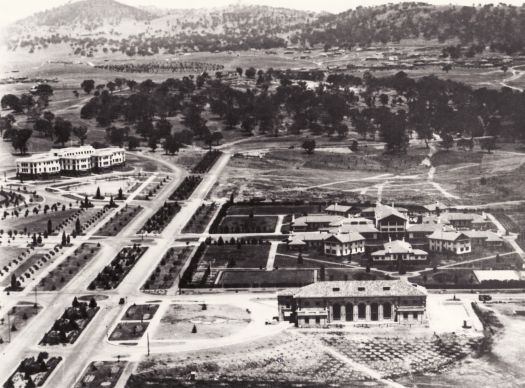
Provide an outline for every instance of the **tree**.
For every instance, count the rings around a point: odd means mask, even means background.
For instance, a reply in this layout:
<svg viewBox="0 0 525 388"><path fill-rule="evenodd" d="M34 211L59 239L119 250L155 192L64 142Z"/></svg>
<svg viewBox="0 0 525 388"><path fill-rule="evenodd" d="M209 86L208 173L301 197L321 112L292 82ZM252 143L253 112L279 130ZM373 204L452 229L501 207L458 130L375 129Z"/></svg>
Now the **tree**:
<svg viewBox="0 0 525 388"><path fill-rule="evenodd" d="M48 219L47 224L47 231L48 235L52 234L53 230L52 222L51 219Z"/></svg>
<svg viewBox="0 0 525 388"><path fill-rule="evenodd" d="M29 140L32 134L32 130L30 129L19 129L14 132L14 134L12 137L12 145L15 150L19 150L20 154L24 155L25 154L27 153L27 143Z"/></svg>
<svg viewBox="0 0 525 388"><path fill-rule="evenodd" d="M119 128L113 126L107 129L106 128L107 137L109 141L112 145L116 145L120 147L122 146L126 137L126 129L124 128L119 127Z"/></svg>
<svg viewBox="0 0 525 388"><path fill-rule="evenodd" d="M150 151L155 152L157 148L157 138L153 136L148 140L148 147L152 150Z"/></svg>
<svg viewBox="0 0 525 388"><path fill-rule="evenodd" d="M57 117L55 120L54 129L55 143L61 143L63 147L66 142L70 140L72 129L72 124L71 122L60 117Z"/></svg>
<svg viewBox="0 0 525 388"><path fill-rule="evenodd" d="M75 231L77 235L81 234L82 230L82 229L79 218L77 218L75 224Z"/></svg>
<svg viewBox="0 0 525 388"><path fill-rule="evenodd" d="M193 325L193 327L191 333L193 333L193 334L197 333L197 330L196 325Z"/></svg>
<svg viewBox="0 0 525 388"><path fill-rule="evenodd" d="M160 138L164 138L171 134L171 132L172 126L170 122L164 118L163 118L156 123L157 134Z"/></svg>
<svg viewBox="0 0 525 388"><path fill-rule="evenodd" d="M2 109L10 109L15 111L16 112L21 112L22 110L22 105L20 99L15 95L11 94L7 94L2 97L2 98L0 102Z"/></svg>
<svg viewBox="0 0 525 388"><path fill-rule="evenodd" d="M453 147L454 143L453 137L449 134L447 133L445 133L441 135L442 140L440 145L448 151L451 148Z"/></svg>
<svg viewBox="0 0 525 388"><path fill-rule="evenodd" d="M445 64L444 66L443 64L442 70L446 72L447 74L451 69L452 71L452 65L450 64Z"/></svg>
<svg viewBox="0 0 525 388"><path fill-rule="evenodd" d="M102 199L105 198L101 196L100 187L97 187L95 196L93 197L96 199Z"/></svg>
<svg viewBox="0 0 525 388"><path fill-rule="evenodd" d="M140 147L140 139L134 136L129 136L128 139L128 148L130 151L135 150L139 145Z"/></svg>
<svg viewBox="0 0 525 388"><path fill-rule="evenodd" d="M81 83L80 87L83 89L86 94L90 94L95 87L95 83L93 79L92 81L91 79L89 80L85 80Z"/></svg>
<svg viewBox="0 0 525 388"><path fill-rule="evenodd" d="M36 119L33 125L33 129L38 132L42 133L45 137L53 135L52 134L52 128L53 128L52 124L49 120L38 118L40 119Z"/></svg>
<svg viewBox="0 0 525 388"><path fill-rule="evenodd" d="M300 253L298 254L297 263L299 265L303 265L304 261L303 260L302 254Z"/></svg>
<svg viewBox="0 0 525 388"><path fill-rule="evenodd" d="M38 84L34 93L35 94L39 96L48 98L49 97L52 95L53 95L53 89L50 85L46 84Z"/></svg>
<svg viewBox="0 0 525 388"><path fill-rule="evenodd" d="M97 303L95 299L93 298L91 298L89 304L89 308L92 309L96 308L97 307Z"/></svg>
<svg viewBox="0 0 525 388"><path fill-rule="evenodd" d="M253 79L255 77L256 73L256 69L253 67L249 67L245 72L245 76L248 78Z"/></svg>
<svg viewBox="0 0 525 388"><path fill-rule="evenodd" d="M13 273L11 276L11 280L10 282L12 291L18 288L18 282L15 274Z"/></svg>
<svg viewBox="0 0 525 388"><path fill-rule="evenodd" d="M170 154L172 155L179 151L180 147L180 143L175 139L173 135L169 134L171 135L166 136L166 137L163 143L163 147L165 151L166 154Z"/></svg>
<svg viewBox="0 0 525 388"><path fill-rule="evenodd" d="M67 237L65 231L64 231L62 235L61 244L63 246L65 246L67 243Z"/></svg>
<svg viewBox="0 0 525 388"><path fill-rule="evenodd" d="M236 73L237 72L239 76L242 76L243 70L241 67L237 67L236 69Z"/></svg>
<svg viewBox="0 0 525 388"><path fill-rule="evenodd" d="M496 138L492 136L487 136L480 139L479 140L481 149L487 150L487 153L491 153L492 150L496 148Z"/></svg>
<svg viewBox="0 0 525 388"><path fill-rule="evenodd" d="M313 154L314 151L316 147L316 143L314 139L305 139L302 145L302 147L306 152L308 154Z"/></svg>
<svg viewBox="0 0 525 388"><path fill-rule="evenodd" d="M87 126L83 125L77 125L79 126L74 126L72 129L74 136L78 138L80 142L80 145L84 145L84 143L87 138L87 133L88 129Z"/></svg>

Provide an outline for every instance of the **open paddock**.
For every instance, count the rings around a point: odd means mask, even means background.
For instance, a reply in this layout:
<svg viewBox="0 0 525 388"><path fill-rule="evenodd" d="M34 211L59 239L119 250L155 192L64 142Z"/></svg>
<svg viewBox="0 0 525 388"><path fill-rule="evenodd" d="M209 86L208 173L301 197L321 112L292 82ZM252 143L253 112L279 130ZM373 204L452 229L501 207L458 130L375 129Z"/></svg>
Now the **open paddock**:
<svg viewBox="0 0 525 388"><path fill-rule="evenodd" d="M236 306L224 304L172 304L162 318L153 338L162 340L173 339L212 339L229 336L234 334L247 326L250 321L250 315L246 310ZM192 332L194 325L196 329L195 333Z"/></svg>
<svg viewBox="0 0 525 388"><path fill-rule="evenodd" d="M35 309L34 303L29 303L25 304L19 304L9 309L8 312L0 317L0 340L0 349L8 345L9 335L13 340L24 327L28 325L35 316L42 310L42 306L38 305ZM8 326L8 322L10 323L10 327ZM9 315L9 318L6 316Z"/></svg>
<svg viewBox="0 0 525 388"><path fill-rule="evenodd" d="M270 249L270 244L259 244L255 245L249 244L226 244L224 245L208 245L202 257L201 264L208 265L217 268L258 268L263 267L265 269Z"/></svg>

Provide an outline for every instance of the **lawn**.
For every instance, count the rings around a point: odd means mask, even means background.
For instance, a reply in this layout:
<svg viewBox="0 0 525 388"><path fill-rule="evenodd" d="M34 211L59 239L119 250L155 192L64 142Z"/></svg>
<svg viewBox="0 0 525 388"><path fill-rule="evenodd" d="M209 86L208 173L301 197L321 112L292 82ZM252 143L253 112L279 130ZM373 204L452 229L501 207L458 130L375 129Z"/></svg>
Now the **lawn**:
<svg viewBox="0 0 525 388"><path fill-rule="evenodd" d="M115 341L120 341L137 340L141 338L149 326L149 322L119 322L111 334L108 340Z"/></svg>
<svg viewBox="0 0 525 388"><path fill-rule="evenodd" d="M83 243L74 251L73 255L69 256L45 277L40 282L38 286L37 285L38 290L49 291L61 290L69 281L79 273L84 266L88 263L97 255L101 248L99 244L89 243Z"/></svg>
<svg viewBox="0 0 525 388"><path fill-rule="evenodd" d="M44 265L49 264L49 259L46 258L44 253L34 253L26 260L19 265L11 274L15 275L17 279L23 278L28 279L37 271L41 269ZM0 285L4 286L8 286L11 281L11 276L6 276L0 283Z"/></svg>
<svg viewBox="0 0 525 388"><path fill-rule="evenodd" d="M21 254L27 251L27 248L13 247L2 246L4 247L0 247L0 268L2 268L12 261L14 259L20 257Z"/></svg>
<svg viewBox="0 0 525 388"><path fill-rule="evenodd" d="M479 284L472 270L470 269L443 269L435 272L433 271L426 271L415 277L409 278L409 281L431 288L469 288L478 284Z"/></svg>
<svg viewBox="0 0 525 388"><path fill-rule="evenodd" d="M211 245L207 246L200 263L207 266L208 264L215 268L219 267L224 268L265 268L266 266L271 244L251 245Z"/></svg>
<svg viewBox="0 0 525 388"><path fill-rule="evenodd" d="M95 361L90 363L84 373L84 374L74 387L75 388L98 388L100 387L111 388L115 387L126 365L126 362L106 361Z"/></svg>
<svg viewBox="0 0 525 388"><path fill-rule="evenodd" d="M141 206L125 206L115 215L110 218L96 233L97 235L106 236L115 236L132 221L135 216L143 209Z"/></svg>
<svg viewBox="0 0 525 388"><path fill-rule="evenodd" d="M229 336L234 334L247 326L250 321L250 314L244 309L235 306L224 304L172 304L162 318L158 327L154 335L154 339L212 339ZM194 325L196 329L196 333L192 333Z"/></svg>
<svg viewBox="0 0 525 388"><path fill-rule="evenodd" d="M20 331L31 322L31 321L42 309L41 305L35 308L34 304L29 302L25 304L19 304L13 307L4 315L0 319L0 348L7 346L7 342L9 338L9 327L8 322L10 323L11 331L11 339L17 336ZM9 320L7 316L7 315L9 315Z"/></svg>
<svg viewBox="0 0 525 388"><path fill-rule="evenodd" d="M244 204L235 204L228 208L227 213L229 215L248 215L252 213L255 215L287 215L291 214L300 215L305 215L311 213L319 213L323 211L326 206L319 204L281 204L283 205L275 204L266 204L268 203L260 204L255 203L252 205L242 203Z"/></svg>
<svg viewBox="0 0 525 388"><path fill-rule="evenodd" d="M172 247L167 251L155 270L144 284L143 289L147 290L168 289L172 287L176 278L179 274L180 270L188 258L194 247Z"/></svg>
<svg viewBox="0 0 525 388"><path fill-rule="evenodd" d="M252 216L227 216L222 219L219 225L217 233L274 233L277 223L279 217L273 216Z"/></svg>
<svg viewBox="0 0 525 388"><path fill-rule="evenodd" d="M48 220L51 220L53 230L57 230L55 229L69 218L74 219L80 214L80 209L65 209L67 210L49 211L45 215L42 211L37 215L30 215L26 217L21 216L17 218L10 218L2 221L4 230L17 230L21 232L25 230L30 234L37 233L43 233L47 230Z"/></svg>
<svg viewBox="0 0 525 388"><path fill-rule="evenodd" d="M243 270L237 271L229 270L225 270L219 280L218 287L233 288L245 288L268 287L297 287L307 285L314 282L314 270L283 270L266 271L262 270Z"/></svg>
<svg viewBox="0 0 525 388"><path fill-rule="evenodd" d="M12 374L4 385L5 388L11 387L24 388L43 386L48 377L50 376L61 361L63 357L51 357L45 352L41 352L35 360L34 356L25 358L21 362L16 371Z"/></svg>
<svg viewBox="0 0 525 388"><path fill-rule="evenodd" d="M158 304L134 304L128 308L122 318L122 321L128 321L141 320L139 321L147 320L151 320L159 308Z"/></svg>

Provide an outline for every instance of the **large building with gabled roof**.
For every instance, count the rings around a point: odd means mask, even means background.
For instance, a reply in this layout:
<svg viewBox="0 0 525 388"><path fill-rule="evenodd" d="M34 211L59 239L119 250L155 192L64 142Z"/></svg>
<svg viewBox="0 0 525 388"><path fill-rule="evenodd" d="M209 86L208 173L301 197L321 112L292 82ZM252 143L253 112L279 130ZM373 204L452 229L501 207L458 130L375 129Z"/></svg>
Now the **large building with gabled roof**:
<svg viewBox="0 0 525 388"><path fill-rule="evenodd" d="M423 324L426 320L426 302L427 292L423 287L412 284L402 280L371 280L367 281L325 281L313 283L301 288L284 290L278 294L278 307L280 320L295 322L299 327L323 327L333 324L348 324L370 322L409 324Z"/></svg>

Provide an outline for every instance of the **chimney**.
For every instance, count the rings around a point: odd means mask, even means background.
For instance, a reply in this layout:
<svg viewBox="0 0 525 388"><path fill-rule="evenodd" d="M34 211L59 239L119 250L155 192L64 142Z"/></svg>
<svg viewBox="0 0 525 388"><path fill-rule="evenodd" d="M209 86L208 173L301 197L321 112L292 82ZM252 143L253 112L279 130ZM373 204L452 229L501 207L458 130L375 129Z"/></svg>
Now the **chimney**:
<svg viewBox="0 0 525 388"><path fill-rule="evenodd" d="M388 236L389 238L389 242L393 241L392 240L390 235Z"/></svg>

